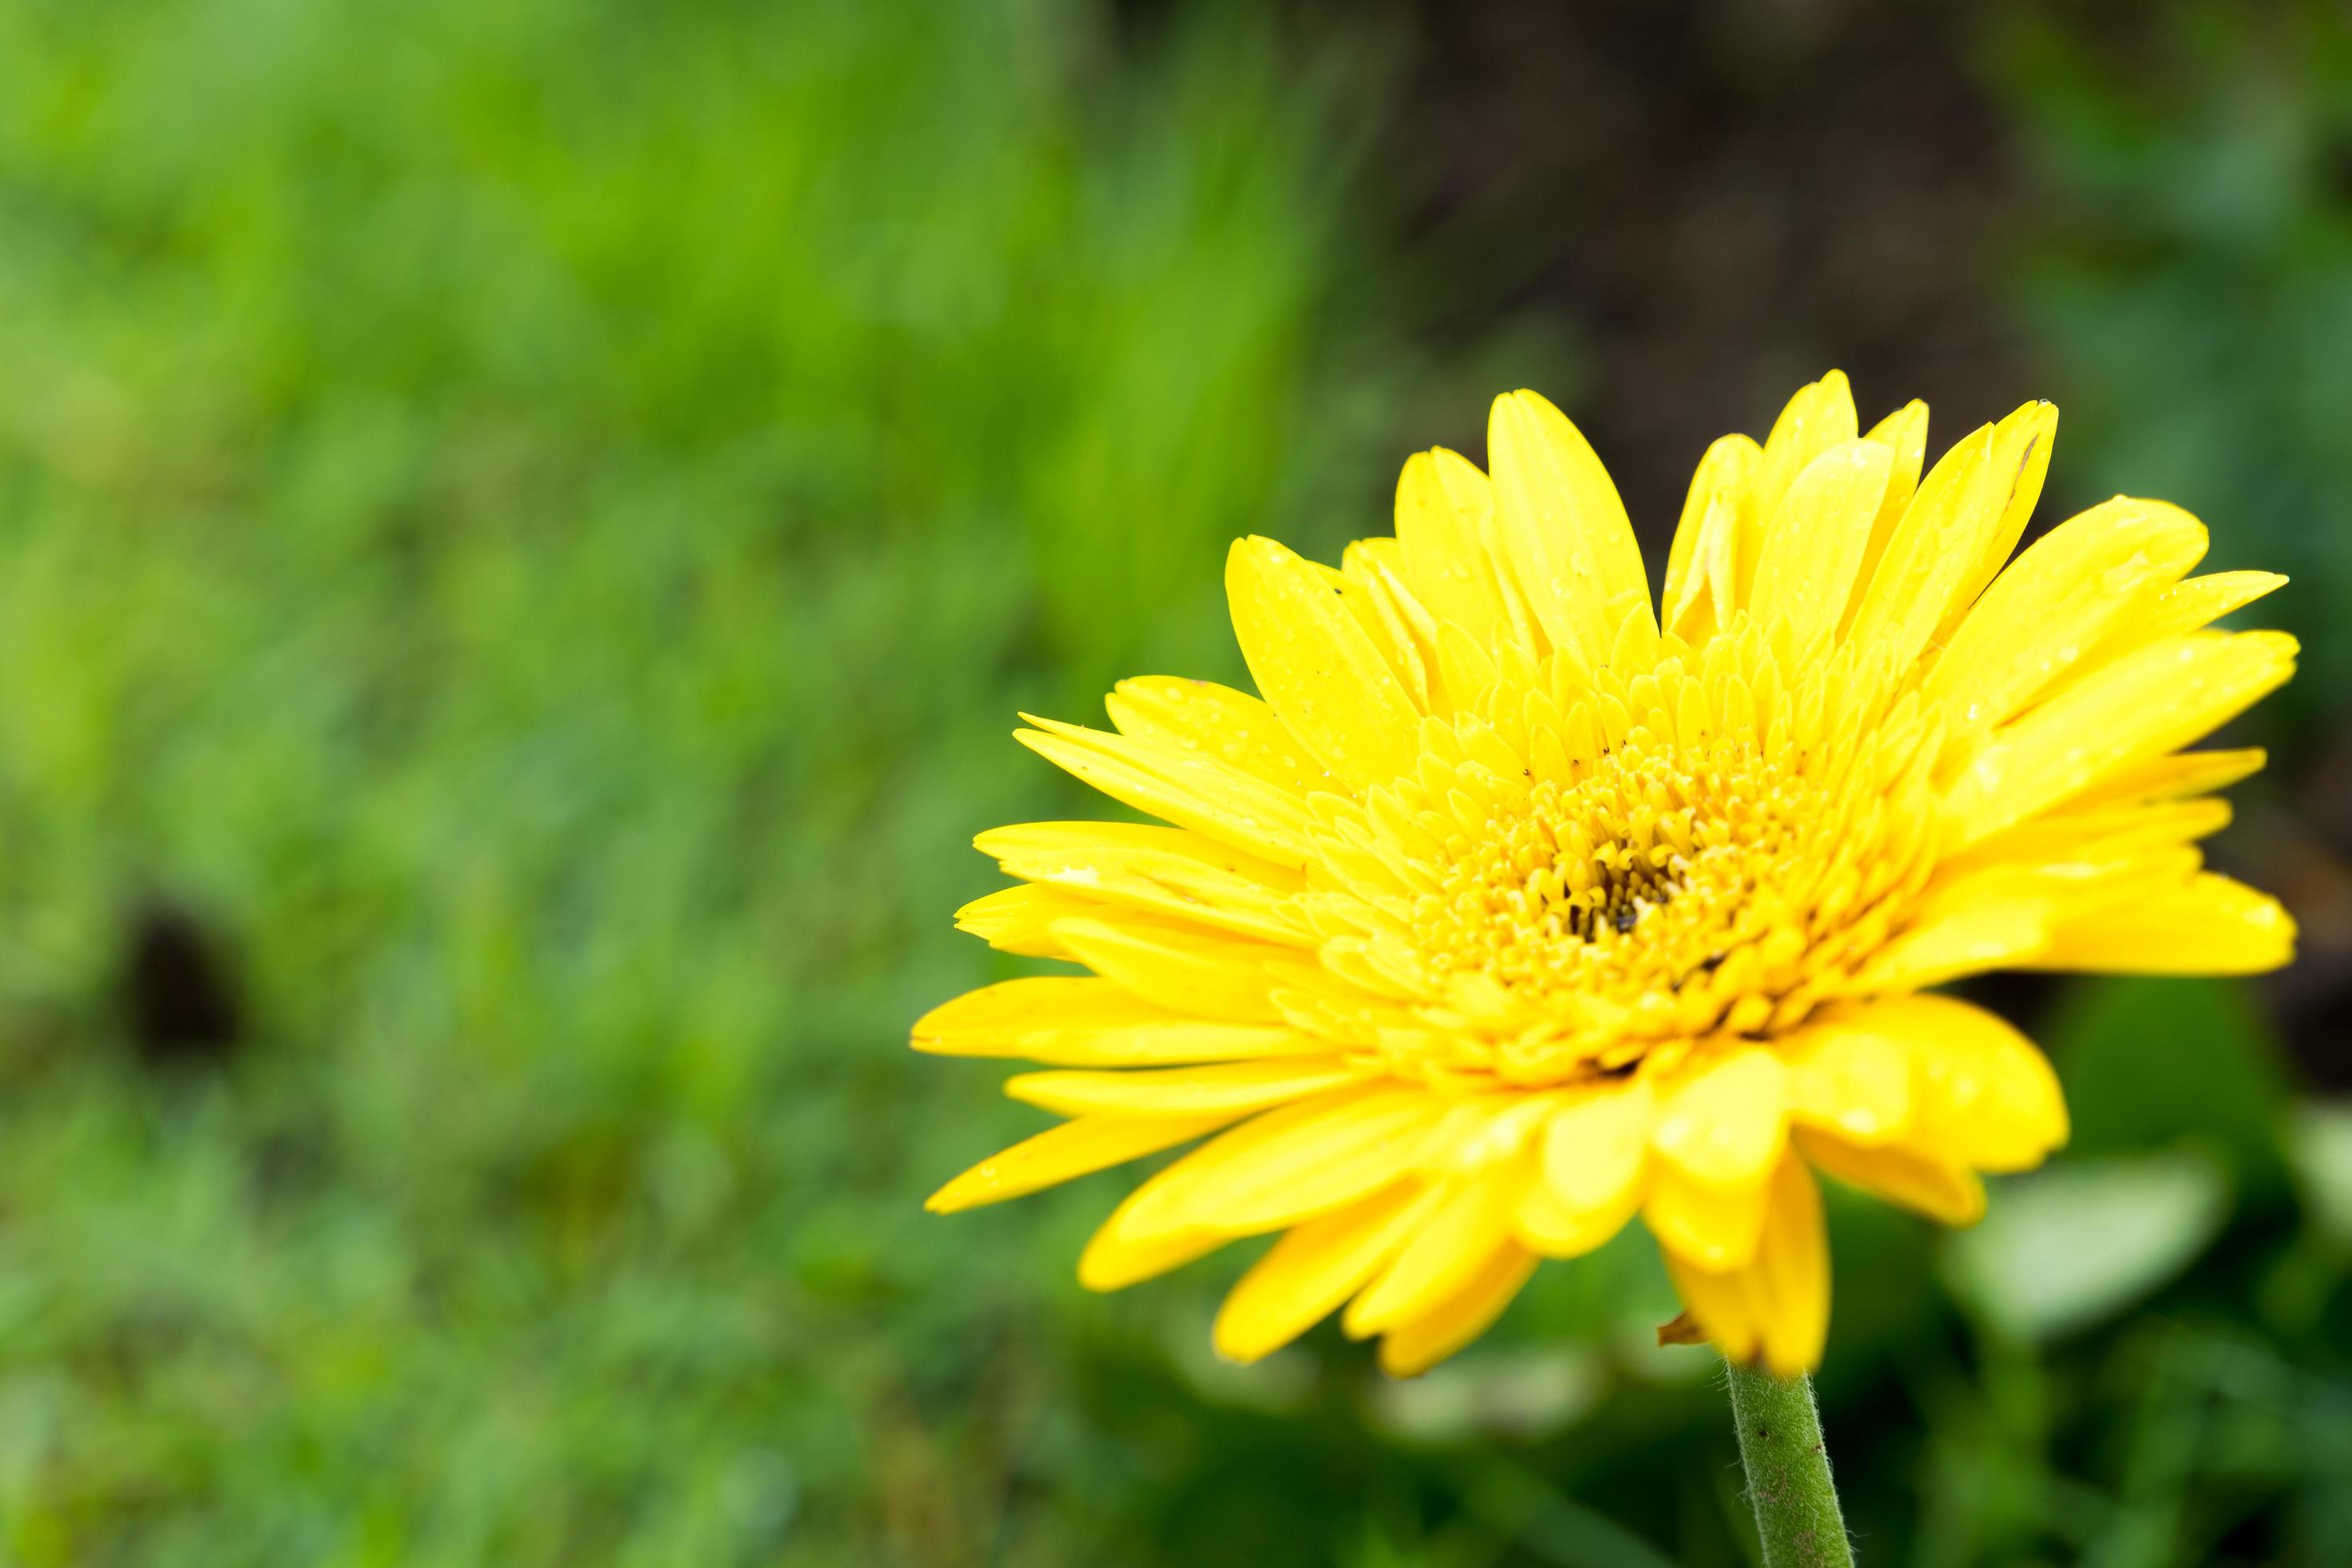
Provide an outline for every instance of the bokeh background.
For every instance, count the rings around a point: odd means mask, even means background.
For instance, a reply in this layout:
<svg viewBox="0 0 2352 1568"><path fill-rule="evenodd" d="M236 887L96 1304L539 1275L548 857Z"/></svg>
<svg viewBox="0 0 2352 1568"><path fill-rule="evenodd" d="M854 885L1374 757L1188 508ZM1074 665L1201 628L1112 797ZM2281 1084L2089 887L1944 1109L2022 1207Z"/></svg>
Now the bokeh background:
<svg viewBox="0 0 2352 1568"><path fill-rule="evenodd" d="M1111 678L1154 668L1238 678L1215 591L1226 540L1264 530L1318 553L1381 531L1402 456L1439 441L1478 454L1487 397L1533 384L1584 423L1657 548L1699 450L1835 363L1871 416L1925 395L1940 446L2034 395L2065 413L2042 523L2121 489L2181 501L2214 525L2213 563L2294 574L2259 616L2307 639L2305 675L2238 731L2275 749L2217 854L2294 905L2306 956L2274 981L1996 984L1982 994L2050 1044L2077 1110L2075 1144L1963 1237L1842 1203L1825 1418L1865 1563L2148 1564L2352 1562L2352 26L2329 5L1882 6L1852 1L1219 6L1050 1L27 0L0 7L0 1562L27 1564L1333 1564L1337 1568L1635 1568L1753 1561L1722 1400L1704 1353L1649 1345L1670 1299L1642 1237L1543 1275L1495 1334L1424 1380L1390 1384L1331 1330L1245 1373L1212 1360L1204 1331L1229 1260L1107 1300L1076 1288L1071 1260L1127 1175L949 1221L918 1210L936 1183L1039 1120L994 1095L997 1068L911 1057L905 1027L928 1005L1013 969L948 924L993 879L973 830L1085 809L1074 788L1005 738L1018 707L1088 719Z"/></svg>

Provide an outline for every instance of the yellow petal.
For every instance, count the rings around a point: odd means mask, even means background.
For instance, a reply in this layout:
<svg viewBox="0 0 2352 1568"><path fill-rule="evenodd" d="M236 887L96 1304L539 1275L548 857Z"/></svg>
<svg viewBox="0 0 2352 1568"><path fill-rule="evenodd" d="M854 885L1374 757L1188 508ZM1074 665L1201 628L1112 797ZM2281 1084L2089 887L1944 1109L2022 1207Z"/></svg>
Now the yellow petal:
<svg viewBox="0 0 2352 1568"><path fill-rule="evenodd" d="M2211 795L2194 798L2144 802L2084 810L2065 807L2007 828L1939 866L1930 891L1955 877L1994 865L2085 868L2100 862L2156 856L2218 832L2229 824L2232 813L2229 802Z"/></svg>
<svg viewBox="0 0 2352 1568"><path fill-rule="evenodd" d="M1417 1375L1479 1337L1503 1313L1536 1268L1538 1257L1513 1243L1498 1246L1457 1293L1420 1317L1391 1328L1381 1339L1379 1356L1382 1370L1394 1378Z"/></svg>
<svg viewBox="0 0 2352 1568"><path fill-rule="evenodd" d="M1020 1058L1068 1066L1147 1066L1253 1058L1328 1050L1328 1044L1287 1026L1257 1026L1213 1022L1154 1007L1111 982L1090 977L1042 976L1011 980L969 993L926 1014L913 1027L913 1048L932 1054L985 1058Z"/></svg>
<svg viewBox="0 0 2352 1568"><path fill-rule="evenodd" d="M2220 874L2200 873L2187 882L2101 910L2095 914L2058 925L2046 950L2025 967L2116 973L2192 974L2250 974L2282 968L2294 958L2295 921L2275 900Z"/></svg>
<svg viewBox="0 0 2352 1568"><path fill-rule="evenodd" d="M1528 1184L1527 1169L1517 1162L1447 1184L1444 1198L1370 1285L1349 1304L1341 1322L1349 1337L1363 1338L1427 1311L1461 1289L1492 1252L1508 1241L1519 1197Z"/></svg>
<svg viewBox="0 0 2352 1568"><path fill-rule="evenodd" d="M1796 1138L1801 1153L1818 1170L1878 1197L1949 1225L1968 1226L1982 1217L1986 1202L1981 1181L1970 1171L1897 1144L1866 1148L1812 1128L1800 1128Z"/></svg>
<svg viewBox="0 0 2352 1568"><path fill-rule="evenodd" d="M1895 1141L1909 1129L1913 1112L1914 1051L1911 1041L1870 1005L1836 1009L1795 1033L1785 1044L1792 1118L1798 1124L1825 1129L1858 1144L1876 1144Z"/></svg>
<svg viewBox="0 0 2352 1568"><path fill-rule="evenodd" d="M1343 551L1341 574L1346 586L1341 597L1381 654L1417 711L1444 713L1451 710L1435 678L1435 648L1440 623L1412 592L1405 577L1400 547L1396 540L1376 538L1352 542Z"/></svg>
<svg viewBox="0 0 2352 1568"><path fill-rule="evenodd" d="M1769 1183L1760 1180L1744 1186L1728 1187L1696 1181L1670 1163L1660 1162L1652 1165L1642 1213L1644 1221L1666 1252L1682 1257L1703 1268L1721 1271L1743 1267L1754 1255L1767 1215Z"/></svg>
<svg viewBox="0 0 2352 1568"><path fill-rule="evenodd" d="M1601 1089L1554 1113L1546 1124L1540 1152L1540 1177L1521 1203L1517 1222L1523 1240L1549 1256L1570 1257L1591 1250L1612 1237L1636 1211L1642 1200L1655 1098L1651 1082L1641 1079L1623 1086Z"/></svg>
<svg viewBox="0 0 2352 1568"><path fill-rule="evenodd" d="M1076 1271L1080 1284L1090 1290L1109 1292L1157 1277L1195 1260L1232 1242L1235 1238L1221 1233L1197 1232L1131 1240L1119 1230L1119 1212L1116 1212L1096 1232L1081 1254Z"/></svg>
<svg viewBox="0 0 2352 1568"><path fill-rule="evenodd" d="M2001 570L2022 534L2043 485L2053 451L2059 415L2055 405L2042 400L2023 405L1995 426L1990 479L2002 489L1991 526L1980 535L1972 564L1952 597L1943 629L1948 629Z"/></svg>
<svg viewBox="0 0 2352 1568"><path fill-rule="evenodd" d="M1651 1131L1652 1144L1664 1160L1696 1181L1717 1186L1747 1187L1766 1179L1782 1149L1788 1109L1786 1073L1780 1059L1770 1050L1748 1046L1709 1058L1664 1087Z"/></svg>
<svg viewBox="0 0 2352 1568"><path fill-rule="evenodd" d="M1826 1232L1817 1186L1803 1162L1792 1155L1784 1161L1774 1182L1773 1206L1757 1259L1748 1271L1748 1291L1757 1310L1765 1363L1778 1375L1790 1378L1812 1370L1820 1363L1826 1341L1831 1293L1831 1276Z"/></svg>
<svg viewBox="0 0 2352 1568"><path fill-rule="evenodd" d="M1991 482L1995 432L1987 426L1955 446L1928 472L1894 529L1875 569L1857 597L1846 640L1867 648L1897 668L1906 668L1926 647L1947 613L1983 540L2000 525L2000 513Z"/></svg>
<svg viewBox="0 0 2352 1568"><path fill-rule="evenodd" d="M1264 700L1211 681L1165 676L1133 678L1118 682L1105 707L1121 733L1177 752L1198 752L1295 796L1336 787L1329 773L1283 724Z"/></svg>
<svg viewBox="0 0 2352 1568"><path fill-rule="evenodd" d="M1736 605L1727 597L1718 604L1710 587L1717 580L1728 584L1729 575L1710 573L1711 561L1737 561L1747 490L1762 458L1762 449L1748 437L1735 435L1719 438L1708 447L1695 473L1671 550L1661 603L1664 624L1693 643L1728 620Z"/></svg>
<svg viewBox="0 0 2352 1568"><path fill-rule="evenodd" d="M1135 1116L1196 1115L1217 1111L1260 1110L1362 1078L1367 1069L1352 1067L1338 1055L1318 1055L1147 1071L1061 1071L1024 1074L1010 1079L1004 1086L1008 1097L1064 1115L1104 1113Z"/></svg>
<svg viewBox="0 0 2352 1568"><path fill-rule="evenodd" d="M1532 392L1521 391L1496 399L1489 420L1489 452L1498 522L1517 578L1538 620L1555 646L1577 649L1589 666L1606 661L1621 624L1630 617L1651 619L1646 574L1625 510L1605 469L1574 426L1550 403Z"/></svg>
<svg viewBox="0 0 2352 1568"><path fill-rule="evenodd" d="M1088 868L1104 865L1145 868L1154 876L1168 877L1190 869L1221 873L1239 884L1276 891L1295 891L1305 884L1297 873L1185 829L1112 821L1071 820L1015 824L985 830L974 837L974 847L1001 863L1018 862L1031 868L1018 874L1032 881L1054 881L1064 868ZM1073 877L1072 884L1084 884L1091 879Z"/></svg>
<svg viewBox="0 0 2352 1568"><path fill-rule="evenodd" d="M1661 1342L1712 1342L1725 1360L1739 1365L1755 1362L1760 1346L1760 1330L1737 1273L1700 1268L1669 1251L1664 1255L1671 1283L1685 1310L1684 1319L1661 1331Z"/></svg>
<svg viewBox="0 0 2352 1568"><path fill-rule="evenodd" d="M2035 543L1997 579L1962 619L1923 688L1929 700L1951 705L1963 723L2001 724L2075 664L2157 584L2174 582L2204 554L2207 531L2192 516L2165 503L2117 498L2063 523Z"/></svg>
<svg viewBox="0 0 2352 1568"><path fill-rule="evenodd" d="M1750 612L1768 626L1785 617L1791 629L1793 647L1801 657L1826 641L1843 620L1886 487L1895 454L1890 447L1856 439L1828 448L1798 476L1765 529L1749 602Z"/></svg>
<svg viewBox="0 0 2352 1568"><path fill-rule="evenodd" d="M1183 1118L1084 1117L1053 1128L979 1163L934 1194L925 1205L931 1212L949 1213L1015 1197L1190 1141L1233 1121L1236 1113L1219 1113Z"/></svg>
<svg viewBox="0 0 2352 1568"><path fill-rule="evenodd" d="M2079 812L2114 805L2169 800L2223 788L2260 771L2267 758L2262 747L2175 753L2116 771L2094 786L2068 799L2068 809Z"/></svg>
<svg viewBox="0 0 2352 1568"><path fill-rule="evenodd" d="M957 909L954 918L958 931L979 936L996 950L1026 956L1064 959L1069 955L1050 930L1054 921L1087 914L1093 906L1087 901L1050 889L1033 887L1006 888Z"/></svg>
<svg viewBox="0 0 2352 1568"><path fill-rule="evenodd" d="M1413 1171L1428 1135L1444 1114L1444 1101L1419 1088L1380 1088L1331 1090L1315 1100L1262 1114L1153 1176L1127 1216L1124 1230L1138 1237L1207 1228L1245 1235L1296 1223L1353 1202Z"/></svg>
<svg viewBox="0 0 2352 1568"><path fill-rule="evenodd" d="M1400 475L1396 501L1396 535L1410 582L1419 597L1441 621L1458 626L1482 646L1496 647L1512 634L1507 603L1485 544L1486 522L1494 507L1487 478L1457 454L1443 449L1413 454Z"/></svg>
<svg viewBox="0 0 2352 1568"><path fill-rule="evenodd" d="M2137 647L2197 630L2285 584L2287 577L2258 570L2213 574L2174 584L2119 624L2084 660L2086 668L2106 663Z"/></svg>
<svg viewBox="0 0 2352 1568"><path fill-rule="evenodd" d="M1759 526L1770 519L1799 476L1822 454L1857 437L1858 422L1847 377L1834 369L1818 382L1801 388L1782 410L1768 437L1749 494L1750 517ZM1758 558L1751 553L1739 562L1737 586L1739 605L1746 606Z"/></svg>
<svg viewBox="0 0 2352 1568"><path fill-rule="evenodd" d="M1557 1095L1507 1093L1466 1099L1454 1104L1439 1124L1425 1152L1423 1170L1432 1175L1475 1175L1518 1159L1560 1102Z"/></svg>
<svg viewBox="0 0 2352 1568"><path fill-rule="evenodd" d="M1885 999L1856 1013L1856 1021L1888 1037L1910 1041L1916 1068L1917 1113L1907 1143L1951 1163L1994 1171L2017 1171L2034 1165L2067 1137L2067 1119L2062 1091L2046 1058L2021 1034L1994 1014L1954 998L1925 994Z"/></svg>
<svg viewBox="0 0 2352 1568"><path fill-rule="evenodd" d="M1302 868L1311 859L1310 819L1303 804L1291 793L1209 757L1150 742L1034 718L1037 729L1015 731L1015 740L1099 791L1139 810L1289 868Z"/></svg>
<svg viewBox="0 0 2352 1568"><path fill-rule="evenodd" d="M1151 1004L1171 1011L1242 1023L1270 1024L1284 1021L1269 996L1275 981L1264 944L1202 938L1158 922L1105 914L1100 918L1068 918L1056 922L1053 932L1074 957Z"/></svg>
<svg viewBox="0 0 2352 1568"><path fill-rule="evenodd" d="M1229 555L1225 584L1235 633L1254 680L1282 722L1336 777L1356 789L1393 777L1414 764L1420 713L1377 647L1327 578L1275 541L1254 537L1236 542Z"/></svg>
<svg viewBox="0 0 2352 1568"><path fill-rule="evenodd" d="M1187 830L1122 823L1041 823L997 829L980 835L974 842L1010 874L1048 887L1068 899L1109 904L1213 931L1297 946L1311 946L1318 940L1297 913L1292 896L1303 886L1298 875ZM1083 910L1061 906L1049 919Z"/></svg>
<svg viewBox="0 0 2352 1568"><path fill-rule="evenodd" d="M1743 1362L1759 1357L1775 1375L1790 1378L1813 1370L1825 1347L1830 1300L1830 1272L1825 1228L1817 1188L1803 1162L1792 1154L1780 1163L1771 1181L1771 1207L1754 1258L1742 1268L1726 1272L1704 1270L1670 1252L1665 1256L1670 1276L1692 1317L1727 1359Z"/></svg>
<svg viewBox="0 0 2352 1568"><path fill-rule="evenodd" d="M1886 945L1862 971L1853 988L1864 994L1904 991L1937 985L1964 975L2025 964L2045 951L2049 938L2049 912L2046 900L2022 897L2014 900L1958 904L1912 927Z"/></svg>
<svg viewBox="0 0 2352 1568"><path fill-rule="evenodd" d="M1993 737L1948 790L1944 806L1948 850L1958 850L2093 785L2105 776L2193 742L2283 683L2292 674L2296 648L2293 638L2273 631L2231 634L2200 632L2139 650L2066 687Z"/></svg>
<svg viewBox="0 0 2352 1568"><path fill-rule="evenodd" d="M1859 584L1868 584L1916 489L1922 473L1928 419L1927 405L1916 398L1874 426L1864 437L1889 447L1894 453L1885 489L1857 579Z"/></svg>
<svg viewBox="0 0 2352 1568"><path fill-rule="evenodd" d="M1213 1339L1219 1354L1238 1362L1254 1362L1291 1342L1353 1295L1418 1230L1444 1195L1439 1188L1400 1184L1288 1230L1244 1276L1225 1299L1215 1323Z"/></svg>
<svg viewBox="0 0 2352 1568"><path fill-rule="evenodd" d="M1604 1208L1572 1210L1566 1206L1548 1184L1537 1178L1527 1184L1515 1216L1515 1232L1523 1244L1550 1258L1570 1258L1592 1252L1613 1238L1641 1208L1646 1194L1646 1183L1627 1187L1619 1204Z"/></svg>

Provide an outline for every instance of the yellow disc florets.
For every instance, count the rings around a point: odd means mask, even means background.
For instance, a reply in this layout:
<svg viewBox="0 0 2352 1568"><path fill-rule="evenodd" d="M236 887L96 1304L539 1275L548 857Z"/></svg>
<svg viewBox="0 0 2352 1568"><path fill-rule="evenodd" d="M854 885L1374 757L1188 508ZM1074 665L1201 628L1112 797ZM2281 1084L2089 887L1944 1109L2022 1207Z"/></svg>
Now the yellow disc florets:
<svg viewBox="0 0 2352 1568"><path fill-rule="evenodd" d="M1424 896L1416 909L1416 932L1438 973L1481 973L1533 1007L1582 1005L1598 997L1686 1030L1706 1030L1718 1022L1726 1002L1706 981L1736 954L1770 936L1781 886L1794 870L1820 805L1818 792L1801 777L1787 775L1744 739L1726 739L1696 751L1633 745L1607 755L1580 782L1538 782L1521 809L1499 811L1486 822L1485 837L1448 870L1442 892Z"/></svg>
<svg viewBox="0 0 2352 1568"><path fill-rule="evenodd" d="M1621 1071L1662 1050L1673 1058L1792 1026L1846 980L1910 909L1932 832L1924 781L1931 762L1916 703L1890 713L1888 690L1842 659L1807 668L1753 632L1724 637L1706 660L1668 647L1654 669L1629 683L1602 669L1539 672L1512 714L1457 711L1432 764L1372 805L1363 825L1386 824L1391 854L1382 876L1352 876L1344 851L1328 858L1357 901L1347 916L1371 935L1362 956L1439 1027L1384 1030L1380 1045L1394 1069L1473 1087L1480 1078L1522 1087L1574 1082ZM1849 709L1855 720L1799 744L1792 731L1732 722L1761 688L1820 712ZM1516 730L1509 754L1535 760L1507 769L1494 743L1507 722ZM1358 834L1336 813L1335 851Z"/></svg>

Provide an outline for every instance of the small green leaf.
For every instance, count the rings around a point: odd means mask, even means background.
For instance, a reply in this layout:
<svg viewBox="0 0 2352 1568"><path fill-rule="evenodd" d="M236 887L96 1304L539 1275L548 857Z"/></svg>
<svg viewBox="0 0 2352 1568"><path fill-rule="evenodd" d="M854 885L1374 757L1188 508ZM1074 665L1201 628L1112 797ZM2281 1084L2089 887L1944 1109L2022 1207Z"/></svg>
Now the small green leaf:
<svg viewBox="0 0 2352 1568"><path fill-rule="evenodd" d="M2064 1163L2001 1184L1985 1222L1949 1239L1946 1269L1956 1289L1996 1330L2021 1341L2040 1342L2112 1317L2177 1276L2214 1239L2230 1210L2229 1184L2218 1161L2201 1150L2185 1149L2153 1155Z"/></svg>

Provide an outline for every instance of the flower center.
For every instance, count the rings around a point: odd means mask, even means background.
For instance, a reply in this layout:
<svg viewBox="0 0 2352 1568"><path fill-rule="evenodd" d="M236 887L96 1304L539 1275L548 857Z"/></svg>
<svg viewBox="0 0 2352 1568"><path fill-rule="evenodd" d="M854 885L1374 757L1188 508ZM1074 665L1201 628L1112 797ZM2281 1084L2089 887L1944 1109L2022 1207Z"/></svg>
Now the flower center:
<svg viewBox="0 0 2352 1568"><path fill-rule="evenodd" d="M1538 780L1521 802L1496 809L1415 910L1415 938L1440 979L1475 976L1496 986L1532 1026L1519 1030L1523 1069L1558 1077L1575 1066L1622 1067L1659 1039L1759 1027L1801 977L1807 923L1800 908L1807 848L1826 818L1817 788L1763 756L1748 738L1720 738L1694 749L1654 746L1639 734L1570 780Z"/></svg>

